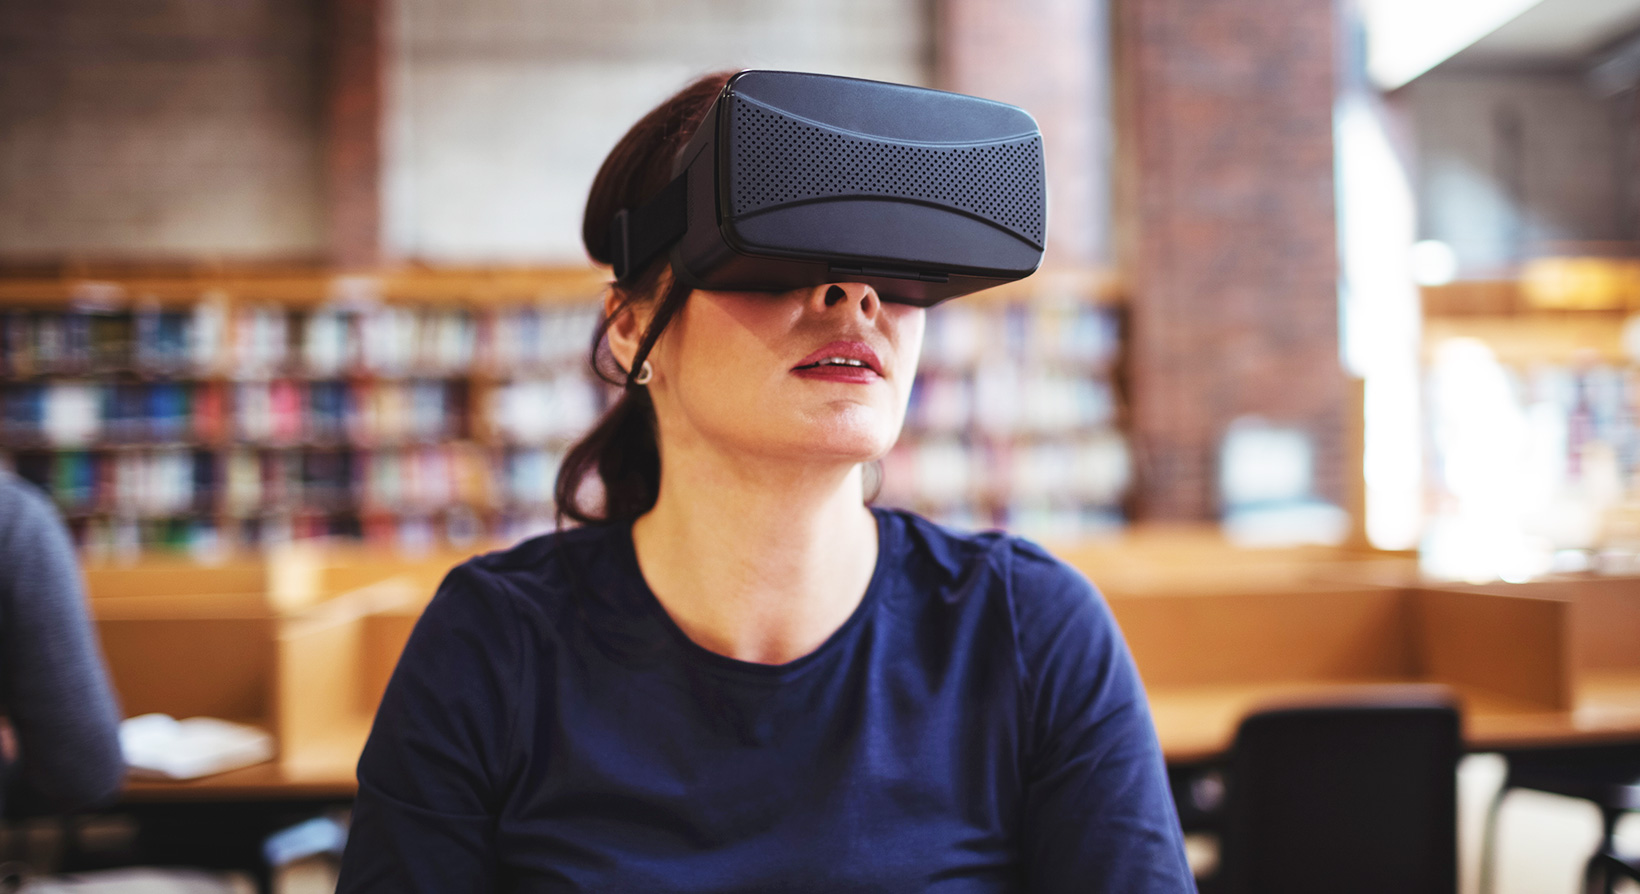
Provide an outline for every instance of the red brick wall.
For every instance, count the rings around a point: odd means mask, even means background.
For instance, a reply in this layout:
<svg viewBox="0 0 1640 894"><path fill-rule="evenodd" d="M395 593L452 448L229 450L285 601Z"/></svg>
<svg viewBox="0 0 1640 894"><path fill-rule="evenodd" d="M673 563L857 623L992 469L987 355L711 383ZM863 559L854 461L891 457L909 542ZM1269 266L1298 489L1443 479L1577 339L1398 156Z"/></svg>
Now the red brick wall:
<svg viewBox="0 0 1640 894"><path fill-rule="evenodd" d="M939 88L986 97L1021 106L1036 117L1043 133L1051 197L1046 266L1082 266L1110 263L1110 171L1109 64L1106 4L1098 0L944 0L935 7L936 69Z"/></svg>
<svg viewBox="0 0 1640 894"><path fill-rule="evenodd" d="M343 267L371 267L381 258L381 194L385 11L385 0L329 0L324 5L328 75L325 95L327 200L329 239L332 261Z"/></svg>
<svg viewBox="0 0 1640 894"><path fill-rule="evenodd" d="M1119 147L1117 220L1123 271L1130 293L1129 372L1132 423L1139 477L1136 511L1141 520L1194 520L1216 517L1217 447L1229 420L1246 413L1306 428L1316 440L1318 495L1337 501L1342 495L1343 383L1338 356L1332 130L1334 12L1329 0L1119 0L1115 8Z"/></svg>

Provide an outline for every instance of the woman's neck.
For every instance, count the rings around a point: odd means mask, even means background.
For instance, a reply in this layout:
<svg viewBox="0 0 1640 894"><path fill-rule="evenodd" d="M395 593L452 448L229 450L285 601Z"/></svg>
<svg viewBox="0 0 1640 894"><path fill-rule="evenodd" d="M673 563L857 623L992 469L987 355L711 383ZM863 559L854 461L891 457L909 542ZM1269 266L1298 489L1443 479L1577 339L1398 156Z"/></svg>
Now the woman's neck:
<svg viewBox="0 0 1640 894"><path fill-rule="evenodd" d="M813 651L849 618L862 599L876 564L878 541L875 519L863 504L860 469L857 464L794 465L698 455L694 457L668 457L656 506L633 525L634 543L644 578L670 616L694 642L714 652L748 662L783 664Z"/></svg>

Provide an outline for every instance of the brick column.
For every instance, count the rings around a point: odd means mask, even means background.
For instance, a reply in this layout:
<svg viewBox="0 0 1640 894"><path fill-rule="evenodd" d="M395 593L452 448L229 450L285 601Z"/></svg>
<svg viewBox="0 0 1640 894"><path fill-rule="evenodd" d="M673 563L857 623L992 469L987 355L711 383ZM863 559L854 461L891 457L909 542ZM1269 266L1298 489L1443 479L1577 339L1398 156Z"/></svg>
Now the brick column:
<svg viewBox="0 0 1640 894"><path fill-rule="evenodd" d="M381 155L382 141L385 15L388 0L328 0L323 7L328 73L324 99L328 234L331 261L339 267L372 267L381 261Z"/></svg>
<svg viewBox="0 0 1640 894"><path fill-rule="evenodd" d="M1241 414L1259 414L1274 423L1300 426L1312 433L1317 449L1317 490L1324 499L1343 500L1344 387L1338 356L1332 129L1334 12L1330 0L1116 0L1114 23L1119 144L1117 222L1121 265L1131 302L1128 344L1131 422L1140 480L1135 510L1141 520L1202 520L1217 517L1217 451L1228 422Z"/></svg>
<svg viewBox="0 0 1640 894"><path fill-rule="evenodd" d="M1099 0L942 0L936 7L936 69L939 88L1012 103L1032 113L1042 128L1050 194L1048 241L1044 266L1081 267L1110 263L1109 188L1110 165L1109 62L1106 2Z"/></svg>

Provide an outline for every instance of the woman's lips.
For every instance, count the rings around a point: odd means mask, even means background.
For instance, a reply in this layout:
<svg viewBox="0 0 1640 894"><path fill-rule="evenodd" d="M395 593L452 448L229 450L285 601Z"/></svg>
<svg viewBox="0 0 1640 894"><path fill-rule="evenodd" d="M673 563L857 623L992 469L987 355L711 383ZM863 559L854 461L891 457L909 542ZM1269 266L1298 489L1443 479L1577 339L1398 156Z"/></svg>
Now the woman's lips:
<svg viewBox="0 0 1640 894"><path fill-rule="evenodd" d="M868 383L882 378L882 364L876 353L862 341L836 341L826 345L808 355L793 368L793 373L806 378L852 383ZM824 363L823 361L838 359L854 363Z"/></svg>
<svg viewBox="0 0 1640 894"><path fill-rule="evenodd" d="M874 371L867 367L842 366L838 365L825 365L794 369L792 373L805 378L850 383L865 384L882 379Z"/></svg>

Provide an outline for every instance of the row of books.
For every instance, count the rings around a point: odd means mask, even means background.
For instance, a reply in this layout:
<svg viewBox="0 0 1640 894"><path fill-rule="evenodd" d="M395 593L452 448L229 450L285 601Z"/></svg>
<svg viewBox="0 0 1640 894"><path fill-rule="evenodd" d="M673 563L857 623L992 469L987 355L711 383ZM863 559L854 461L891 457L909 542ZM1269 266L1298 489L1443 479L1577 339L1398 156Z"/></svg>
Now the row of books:
<svg viewBox="0 0 1640 894"><path fill-rule="evenodd" d="M1465 350L1440 353L1429 378L1436 485L1464 492L1479 487L1474 476L1486 468L1520 467L1503 475L1502 485L1512 491L1528 490L1543 495L1573 487L1592 487L1623 493L1640 490L1640 368L1601 364L1567 365L1541 364L1526 368L1507 367L1474 344ZM1479 468L1475 460L1485 452L1496 458ZM1499 449L1507 443L1517 449Z"/></svg>
<svg viewBox="0 0 1640 894"><path fill-rule="evenodd" d="M173 448L141 452L95 453L79 451L59 452L23 452L12 458L15 473L45 488L61 508L72 514L122 511L132 515L147 517L214 512L215 498L221 478L221 467L212 451Z"/></svg>
<svg viewBox="0 0 1640 894"><path fill-rule="evenodd" d="M367 450L350 448L263 449L238 448L226 451L175 447L113 451L19 451L9 458L15 473L45 488L59 506L71 515L116 514L147 518L188 514L252 516L276 507L337 511L352 508L393 510L442 508L457 505L487 505L498 499L510 500L505 483L490 480L492 465L486 449L465 441L429 446Z"/></svg>
<svg viewBox="0 0 1640 894"><path fill-rule="evenodd" d="M300 312L277 305L233 306L216 301L203 301L189 309L142 308L123 310L86 309L15 311L0 314L0 376L19 377L128 371L164 376L264 377L291 374L325 377L351 373L393 377L546 370L584 361L601 311L597 304L517 306L484 311L395 305L335 306Z"/></svg>
<svg viewBox="0 0 1640 894"><path fill-rule="evenodd" d="M463 380L309 381L281 380L250 382L164 382L24 381L0 386L0 444L15 446L73 446L183 442L215 444L231 441L255 443L343 442L370 444L461 438L468 433L469 384Z"/></svg>
<svg viewBox="0 0 1640 894"><path fill-rule="evenodd" d="M567 371L556 375L516 380L496 386L488 391L484 407L484 421L489 431L502 441L515 444L536 445L563 443L577 438L590 428L611 400L613 392L610 387L586 374L574 371Z"/></svg>
<svg viewBox="0 0 1640 894"><path fill-rule="evenodd" d="M510 306L486 310L380 304L327 306L298 311L274 304L232 306L207 299L190 308L15 310L0 315L0 375L13 377L124 371L171 375L270 376L296 372L321 377L353 372L389 376L463 375L472 372L538 370L583 363L602 312L597 302ZM1113 308L1073 303L1000 304L951 302L928 314L923 353L925 367L962 369L1008 357L1085 368L1109 368L1120 347L1120 317Z"/></svg>
<svg viewBox="0 0 1640 894"><path fill-rule="evenodd" d="M248 382L23 381L0 386L0 444L78 446L96 443L203 442L289 443L338 440L366 444L460 438L468 435L469 383L458 379L275 381ZM922 375L912 393L907 422L914 432L951 433L973 429L994 435L1066 432L1111 424L1116 414L1114 391L1109 380L990 363L971 372L936 371ZM506 440L530 444L572 439L593 423L609 398L606 386L577 371L502 383L489 390L483 407L491 431Z"/></svg>
<svg viewBox="0 0 1640 894"><path fill-rule="evenodd" d="M203 558L215 558L230 550L253 550L298 540L329 539L356 540L413 553L446 546L468 547L482 544L488 533L479 513L460 506L435 513L407 514L376 512L303 510L229 519L206 517L143 518L122 516L70 519L70 532L83 556L90 561L125 560L156 551L188 553ZM523 537L545 528L506 522Z"/></svg>
<svg viewBox="0 0 1640 894"><path fill-rule="evenodd" d="M488 478L489 463L483 449L470 443L459 442L432 446L368 450L346 449L320 449L293 451L233 450L224 460L222 508L231 516L252 516L274 506L334 511L427 511L459 506L487 506L494 490Z"/></svg>
<svg viewBox="0 0 1640 894"><path fill-rule="evenodd" d="M509 448L496 455L471 441L402 448L207 449L178 447L123 450L19 451L11 459L18 473L46 487L59 505L72 514L119 514L154 518L186 513L252 516L272 507L339 510L435 510L451 506L550 507L562 454L558 448ZM1069 439L1026 443L931 439L899 444L883 462L882 502L921 509L938 516L962 506L1055 501L1114 512L1123 502L1132 473L1126 445L1120 434L1108 429Z"/></svg>
<svg viewBox="0 0 1640 894"><path fill-rule="evenodd" d="M601 308L594 302L485 308L425 307L347 302L306 309L204 300L191 307L0 312L0 445L30 477L46 484L98 548L248 545L312 536L348 536L411 545L471 536L513 538L552 526L553 490L563 449L595 422L615 392L591 374L584 360ZM1113 374L1121 339L1121 314L1110 308L1073 303L953 302L929 311L921 367L900 445L885 461L883 500L959 525L1024 524L1037 531L1093 531L1119 520L1130 471Z"/></svg>
<svg viewBox="0 0 1640 894"><path fill-rule="evenodd" d="M1132 476L1132 461L1125 438L1115 429L1103 429L1069 438L1028 442L950 437L929 438L898 443L883 461L882 500L887 503L917 508L939 518L956 518L945 513L953 507L976 504L999 506L1018 501L1050 500L1108 511L1118 510L1126 497Z"/></svg>
<svg viewBox="0 0 1640 894"><path fill-rule="evenodd" d="M503 511L487 517L467 507L455 506L435 513L303 510L234 518L204 516L147 518L127 516L76 517L69 520L70 530L83 556L92 561L127 559L155 551L190 553L203 558L216 557L229 550L252 550L297 540L346 539L413 553L443 547L476 547L491 542L513 542L552 530L557 523L549 507ZM999 527L1043 541L1061 541L1115 533L1123 524L1121 516L1107 509L1022 501L996 512L970 504L949 509L949 523L972 529Z"/></svg>
<svg viewBox="0 0 1640 894"><path fill-rule="evenodd" d="M1640 504L1640 366L1605 363L1541 363L1520 367L1504 364L1480 341L1464 340L1437 345L1427 379L1430 461L1430 506L1421 553L1425 568L1432 574L1469 579L1524 578L1556 571L1577 571L1594 556L1640 546L1640 531L1629 521Z"/></svg>
<svg viewBox="0 0 1640 894"><path fill-rule="evenodd" d="M907 411L907 427L915 435L946 435L972 431L999 438L1015 435L1048 435L1087 430L1113 424L1119 412L1113 384L1109 379L1048 369L989 363L968 371L935 370L919 374Z"/></svg>
<svg viewBox="0 0 1640 894"><path fill-rule="evenodd" d="M1125 516L1117 507L1085 506L1069 500L1027 500L1021 499L999 504L970 501L955 503L943 508L937 513L925 513L945 524L968 530L1002 529L1014 534L1045 543L1059 543L1114 536L1120 533L1125 525Z"/></svg>
<svg viewBox="0 0 1640 894"><path fill-rule="evenodd" d="M1121 342L1121 319L1118 309L1077 302L1000 303L975 302L971 304L958 300L941 305L927 314L921 368L925 371L945 369L961 370L999 364L1020 367L1061 367L1086 373L1110 370L1118 359Z"/></svg>
<svg viewBox="0 0 1640 894"><path fill-rule="evenodd" d="M510 543L555 529L556 520L549 507L506 511L487 517L467 507L456 506L439 512L416 513L304 510L227 519L207 516L150 518L109 516L70 519L69 526L81 553L91 562L133 558L149 551L183 552L209 559L229 550L252 550L297 540L348 539L412 553L444 547L477 547L490 542ZM1062 541L1116 533L1123 524L1122 516L1107 509L1061 504L1021 501L997 511L971 504L950 508L948 522L969 529L1000 527L1042 541Z"/></svg>
<svg viewBox="0 0 1640 894"><path fill-rule="evenodd" d="M515 507L534 508L551 507L554 503L554 492L558 473L563 457L562 451L549 448L508 449L501 464L499 488L507 504Z"/></svg>

